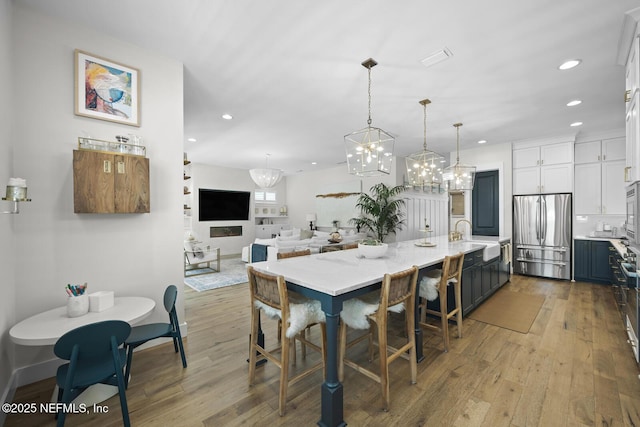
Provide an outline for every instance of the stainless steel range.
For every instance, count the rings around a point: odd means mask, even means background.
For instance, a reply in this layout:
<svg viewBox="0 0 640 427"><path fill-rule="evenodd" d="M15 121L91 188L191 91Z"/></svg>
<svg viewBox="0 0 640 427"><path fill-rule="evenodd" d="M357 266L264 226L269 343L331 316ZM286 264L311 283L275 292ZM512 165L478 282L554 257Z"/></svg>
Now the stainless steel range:
<svg viewBox="0 0 640 427"><path fill-rule="evenodd" d="M637 249L629 247L625 262L621 264L624 275L627 277L627 286L622 288L625 295L625 311L626 329L636 361L640 364L640 356L638 336L640 331L638 321L638 304L640 296L638 289L638 272L636 271Z"/></svg>

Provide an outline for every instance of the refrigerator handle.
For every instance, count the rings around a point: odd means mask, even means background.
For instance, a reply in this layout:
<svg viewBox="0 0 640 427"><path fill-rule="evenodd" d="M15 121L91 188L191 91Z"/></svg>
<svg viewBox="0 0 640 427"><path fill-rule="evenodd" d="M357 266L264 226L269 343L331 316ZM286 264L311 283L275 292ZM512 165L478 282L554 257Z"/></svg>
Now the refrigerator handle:
<svg viewBox="0 0 640 427"><path fill-rule="evenodd" d="M547 207L546 200L543 196L542 198L543 206L542 205L541 218L542 227L541 234L541 239L542 241L546 240L547 220L548 213L547 212Z"/></svg>
<svg viewBox="0 0 640 427"><path fill-rule="evenodd" d="M537 206L536 211L535 225L536 229L536 238L540 244L540 199L539 197L536 201Z"/></svg>

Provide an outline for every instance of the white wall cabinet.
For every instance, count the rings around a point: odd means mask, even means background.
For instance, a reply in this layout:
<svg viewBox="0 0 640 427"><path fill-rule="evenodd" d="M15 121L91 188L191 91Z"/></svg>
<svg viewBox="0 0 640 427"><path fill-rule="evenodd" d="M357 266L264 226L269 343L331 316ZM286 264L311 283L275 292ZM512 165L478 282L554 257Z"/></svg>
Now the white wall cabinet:
<svg viewBox="0 0 640 427"><path fill-rule="evenodd" d="M626 120L626 159L625 182L632 182L640 180L640 113L639 94L637 91L627 107Z"/></svg>
<svg viewBox="0 0 640 427"><path fill-rule="evenodd" d="M568 142L557 143L526 147L513 149L513 195L523 194L552 193L572 192L573 188L573 142Z"/></svg>
<svg viewBox="0 0 640 427"><path fill-rule="evenodd" d="M575 144L575 164L589 163L594 162L620 160L625 160L626 156L626 143L625 138L612 138Z"/></svg>
<svg viewBox="0 0 640 427"><path fill-rule="evenodd" d="M625 189L624 176L625 160L616 160L615 161L575 164L575 189L574 193L575 209L575 213L579 215L586 214L625 214Z"/></svg>

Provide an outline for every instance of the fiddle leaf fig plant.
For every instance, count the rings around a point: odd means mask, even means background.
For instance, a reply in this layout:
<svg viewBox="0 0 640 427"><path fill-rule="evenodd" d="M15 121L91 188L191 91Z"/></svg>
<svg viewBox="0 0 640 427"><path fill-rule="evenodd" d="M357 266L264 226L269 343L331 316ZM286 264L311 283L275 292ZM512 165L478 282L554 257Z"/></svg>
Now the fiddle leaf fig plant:
<svg viewBox="0 0 640 427"><path fill-rule="evenodd" d="M370 194L365 193L361 193L355 206L360 210L360 217L352 218L348 221L359 229L366 229L370 231L379 242L383 242L388 235L393 234L402 229L404 222L404 211L405 201L398 197L405 189L402 185L391 187L383 183L379 183L370 188Z"/></svg>

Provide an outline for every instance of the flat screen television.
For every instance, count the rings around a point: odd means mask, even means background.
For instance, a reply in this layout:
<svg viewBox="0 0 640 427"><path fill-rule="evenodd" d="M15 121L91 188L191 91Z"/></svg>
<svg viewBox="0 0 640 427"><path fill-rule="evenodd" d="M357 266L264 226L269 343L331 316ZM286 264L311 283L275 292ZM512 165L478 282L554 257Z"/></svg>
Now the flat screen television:
<svg viewBox="0 0 640 427"><path fill-rule="evenodd" d="M249 220L250 204L250 192L242 191L233 191L213 189L205 189L199 188L199 221L217 221L240 220Z"/></svg>

